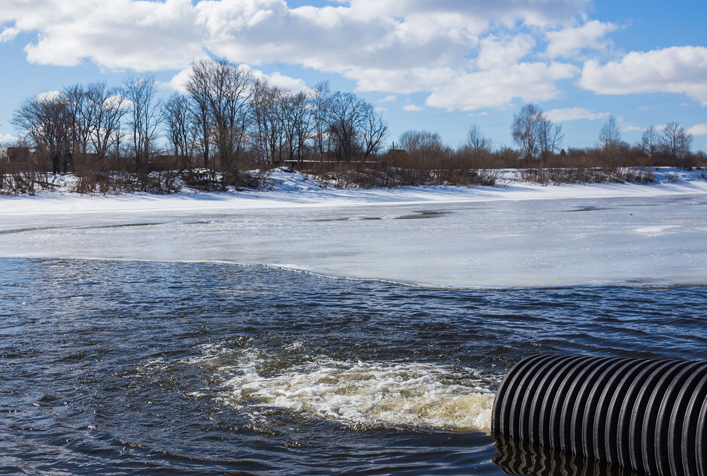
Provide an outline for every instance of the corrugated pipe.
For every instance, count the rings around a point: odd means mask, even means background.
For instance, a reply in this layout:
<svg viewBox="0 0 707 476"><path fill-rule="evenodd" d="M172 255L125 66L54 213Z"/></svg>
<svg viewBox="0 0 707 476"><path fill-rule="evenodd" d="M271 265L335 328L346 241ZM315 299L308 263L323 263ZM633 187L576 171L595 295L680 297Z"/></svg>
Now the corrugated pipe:
<svg viewBox="0 0 707 476"><path fill-rule="evenodd" d="M518 362L506 375L495 397L491 429L495 434L521 440L652 475L707 476L707 362L547 355L535 355Z"/></svg>

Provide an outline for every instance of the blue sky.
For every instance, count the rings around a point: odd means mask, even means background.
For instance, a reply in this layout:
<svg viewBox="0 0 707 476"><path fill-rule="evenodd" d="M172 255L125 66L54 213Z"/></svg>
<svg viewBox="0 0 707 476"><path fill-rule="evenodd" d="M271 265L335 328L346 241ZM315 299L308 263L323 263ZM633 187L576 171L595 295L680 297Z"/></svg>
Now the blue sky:
<svg viewBox="0 0 707 476"><path fill-rule="evenodd" d="M453 147L464 142L468 128L475 123L498 146L511 145L509 128L514 113L525 103L534 102L565 129L564 147L592 147L609 113L618 118L624 140L636 142L645 127L677 121L693 133L693 150L707 150L707 1L681 1L497 0L493 2L468 0L357 0L343 1L269 0L168 0L161 2L123 0L4 0L0 13L0 143L19 134L9 122L13 112L24 99L46 91L60 90L71 83L105 81L118 86L128 74L154 70L165 94L177 89L191 61L207 54L247 64L272 83L291 88L313 87L318 81L329 80L334 89L356 92L381 109L390 127L389 144L407 129L423 129L438 132Z"/></svg>

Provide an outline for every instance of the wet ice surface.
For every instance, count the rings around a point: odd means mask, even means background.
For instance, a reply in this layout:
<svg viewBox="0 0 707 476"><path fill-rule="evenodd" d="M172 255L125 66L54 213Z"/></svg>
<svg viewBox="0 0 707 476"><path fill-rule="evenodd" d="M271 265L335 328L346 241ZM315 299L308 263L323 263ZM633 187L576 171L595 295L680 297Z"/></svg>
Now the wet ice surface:
<svg viewBox="0 0 707 476"><path fill-rule="evenodd" d="M285 206L262 208L167 210L118 210L98 212L64 213L0 214L0 257L83 258L180 261L214 261L275 266L339 277L374 279L439 286L466 287L545 286L621 284L707 284L707 194L688 195L526 200L497 200L454 203L429 202L410 204L389 203Z"/></svg>

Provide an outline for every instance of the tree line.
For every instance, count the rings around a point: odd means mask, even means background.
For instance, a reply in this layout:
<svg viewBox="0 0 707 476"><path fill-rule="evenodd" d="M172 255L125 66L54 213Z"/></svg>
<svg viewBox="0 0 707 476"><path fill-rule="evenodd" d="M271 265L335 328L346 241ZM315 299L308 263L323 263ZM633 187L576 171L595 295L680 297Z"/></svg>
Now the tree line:
<svg viewBox="0 0 707 476"><path fill-rule="evenodd" d="M330 90L328 83L321 83L309 91L294 92L255 78L250 70L223 60L202 60L192 64L185 86L186 94L176 93L164 99L160 98L154 75L128 76L121 87L108 87L105 83L79 84L69 86L59 93L46 93L26 100L14 113L12 123L24 133L35 159L46 164L53 174L120 171L143 174L163 165L182 170L199 168L218 173L225 185L236 178L243 167L309 160L330 161L365 160L381 152L388 128L380 113L369 103L354 94ZM167 159L170 164L159 164Z"/></svg>
<svg viewBox="0 0 707 476"><path fill-rule="evenodd" d="M74 173L78 178L77 191L88 192L122 190L172 191L177 176L189 185L209 189L259 183L244 171L254 168L266 169L283 163L308 170L327 183L385 186L433 184L492 184L499 168L556 169L582 169L579 180L631 179L616 173L620 168L665 165L688 167L705 164L705 154L690 152L692 136L675 121L660 129L650 126L636 145L623 142L616 119L612 115L601 129L596 146L583 149L563 148L564 133L560 124L554 124L537 104L526 104L515 114L509 130L515 147L496 148L476 124L469 129L466 142L455 149L444 144L438 133L411 130L403 133L388 152L382 151L389 127L371 104L352 93L331 91L326 81L307 91L291 91L255 78L250 69L222 60L193 62L182 92L162 99L154 75L128 76L120 87L110 87L105 83L75 84L58 93L47 93L25 100L13 115L12 123L25 134L25 147L13 148L14 160L0 159L0 188L35 181L41 185L41 175ZM586 169L603 169L588 176Z"/></svg>

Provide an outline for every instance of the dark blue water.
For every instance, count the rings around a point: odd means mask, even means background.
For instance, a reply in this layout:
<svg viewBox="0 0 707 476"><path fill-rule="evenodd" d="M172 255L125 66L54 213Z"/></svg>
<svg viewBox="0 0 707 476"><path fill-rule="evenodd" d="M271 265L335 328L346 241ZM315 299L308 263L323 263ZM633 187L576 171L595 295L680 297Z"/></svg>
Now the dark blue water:
<svg viewBox="0 0 707 476"><path fill-rule="evenodd" d="M0 259L0 474L585 474L620 474L617 469L590 465L533 449L495 442L483 429L484 409L505 372L522 357L543 352L707 360L707 290L703 287L649 288L615 287L486 290L482 291L417 288L377 282L337 280L261 267L244 267L222 264ZM471 411L479 418L464 420Z"/></svg>

